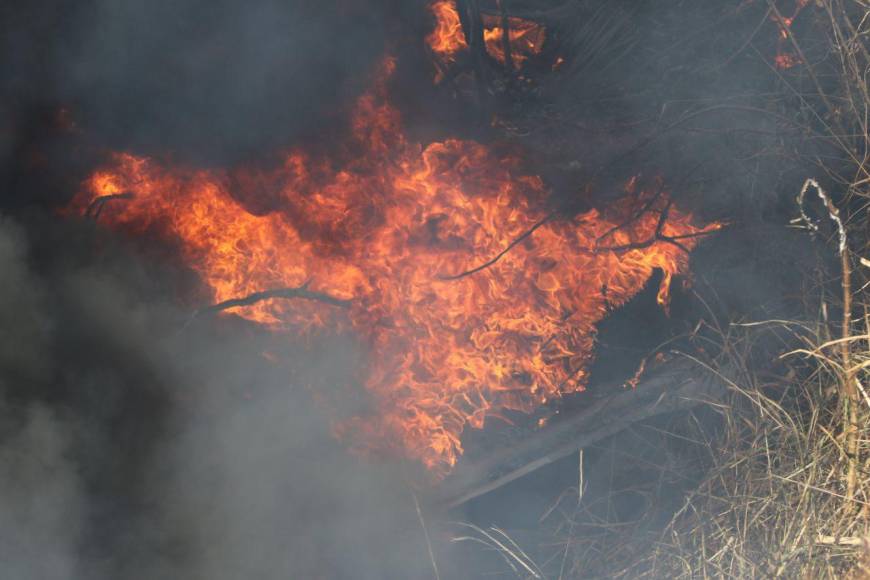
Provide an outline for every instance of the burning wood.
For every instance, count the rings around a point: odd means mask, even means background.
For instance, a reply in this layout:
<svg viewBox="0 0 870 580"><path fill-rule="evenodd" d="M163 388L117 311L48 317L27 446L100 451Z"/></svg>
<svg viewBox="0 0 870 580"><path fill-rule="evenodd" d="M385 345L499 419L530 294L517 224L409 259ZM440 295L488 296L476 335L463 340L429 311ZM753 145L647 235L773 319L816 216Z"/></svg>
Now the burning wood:
<svg viewBox="0 0 870 580"><path fill-rule="evenodd" d="M542 52L547 35L545 26L531 20L509 15L503 2L499 2L499 14L475 14L475 20L479 18L482 29L482 39L486 54L511 72L521 69L528 59L538 55ZM429 8L435 19L435 27L426 40L429 48L435 57L436 72L435 83L441 82L446 77L446 72L456 63L458 56L470 49L470 43L463 28L461 15L455 0L434 0Z"/></svg>
<svg viewBox="0 0 870 580"><path fill-rule="evenodd" d="M594 444L650 417L693 407L717 399L725 391L722 382L696 366L684 361L672 361L658 367L642 378L640 386L601 399L576 414L559 420L517 440L507 442L501 448L493 450L482 460L462 465L437 488L433 502L445 508L455 507L503 486L583 448Z"/></svg>
<svg viewBox="0 0 870 580"><path fill-rule="evenodd" d="M341 300L325 294L307 290L308 282L297 288L284 288L261 291L244 297L231 299L212 305L198 309L194 315L222 312L229 309L253 305L259 302L276 298L291 299L299 298L309 300L318 301L338 307L348 308L351 303L347 300Z"/></svg>
<svg viewBox="0 0 870 580"><path fill-rule="evenodd" d="M434 82L439 83L444 78L446 70L455 62L458 54L468 49L460 18L454 0L437 0L428 7L435 18L436 24L435 29L427 36L426 41L430 49L437 58L435 62L437 69Z"/></svg>
<svg viewBox="0 0 870 580"><path fill-rule="evenodd" d="M484 37L487 53L499 63L513 69L519 70L528 59L541 53L546 37L546 30L544 26L529 20L507 16L500 18L494 16L484 15Z"/></svg>
<svg viewBox="0 0 870 580"><path fill-rule="evenodd" d="M99 220L101 214L104 206L108 203L117 200L131 199L133 194L129 193L119 193L109 194L97 197L92 200L85 210L84 215L89 218L95 221Z"/></svg>
<svg viewBox="0 0 870 580"><path fill-rule="evenodd" d="M133 233L158 232L176 243L183 258L211 291L215 312L233 307L240 316L275 329L306 333L322 327L355 334L370 350L370 364L359 371L375 412L336 422L335 431L359 451L384 451L421 461L437 477L449 473L463 450L460 438L466 427L482 428L487 418L509 410L529 412L547 401L584 389L593 352L596 322L640 291L657 268L665 273L658 300L666 306L670 278L685 272L698 237L719 227L695 226L693 216L675 207L662 188L654 192L635 191L609 208L563 217L548 211L546 188L539 177L521 171L517 155L500 156L480 143L453 139L422 145L406 139L398 112L388 102L388 82L395 63L387 58L373 88L358 100L347 142L336 159L317 159L301 149L287 152L281 165L272 169L196 170L164 165L147 158L117 153L112 164L94 174L72 206L80 211L96 201L132 191L133 197L103 210L103 222ZM271 300L267 298L302 298L308 300Z"/></svg>

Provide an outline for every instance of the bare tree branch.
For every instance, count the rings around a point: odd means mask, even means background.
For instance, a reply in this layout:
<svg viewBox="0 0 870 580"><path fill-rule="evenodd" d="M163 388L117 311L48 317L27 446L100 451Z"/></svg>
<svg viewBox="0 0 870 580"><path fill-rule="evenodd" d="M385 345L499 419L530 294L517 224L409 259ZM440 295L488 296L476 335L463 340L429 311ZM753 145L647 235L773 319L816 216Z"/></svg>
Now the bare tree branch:
<svg viewBox="0 0 870 580"><path fill-rule="evenodd" d="M130 192L125 192L125 193L105 195L95 198L87 207L84 213L84 217L97 221L99 218L106 203L116 200L125 199L131 199L135 196Z"/></svg>
<svg viewBox="0 0 870 580"><path fill-rule="evenodd" d="M349 308L353 302L349 300L340 299L327 294L308 290L309 283L307 282L301 286L294 288L279 288L256 292L244 297L231 299L195 310L194 316L216 313L233 308L252 305L261 301L275 298L290 299L299 298L321 302L343 308Z"/></svg>

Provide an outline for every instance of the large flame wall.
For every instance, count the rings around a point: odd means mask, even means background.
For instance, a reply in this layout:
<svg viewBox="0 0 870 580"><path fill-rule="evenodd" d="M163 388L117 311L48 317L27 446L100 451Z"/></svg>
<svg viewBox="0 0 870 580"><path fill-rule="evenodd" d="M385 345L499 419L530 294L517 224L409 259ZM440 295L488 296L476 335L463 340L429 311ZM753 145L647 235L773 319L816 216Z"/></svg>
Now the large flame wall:
<svg viewBox="0 0 870 580"><path fill-rule="evenodd" d="M301 286L349 302L348 309L312 300L273 300L238 309L236 314L279 330L298 332L325 327L354 333L369 349L369 364L360 374L376 411L335 425L338 432L359 448L393 452L422 462L436 474L447 473L462 452L460 437L466 426L481 427L486 419L507 410L528 411L550 399L582 389L593 353L596 322L639 292L657 267L666 272L659 300L666 304L669 279L687 269L687 252L697 241L691 216L670 205L665 194L634 192L605 212L593 210L570 219L550 220L487 269L450 280L496 255L547 215L545 187L539 177L520 171L517 157L496 155L489 147L471 141L449 140L422 145L405 138L398 113L386 102L386 82L393 65L388 59L374 89L359 99L341 159L314 158L299 149L286 154L282 165L271 169L193 170L123 153L91 177L71 207L81 210L100 196L131 192L133 197L108 204L100 218L112 227L131 232L158 231L176 243L184 260L199 274L217 302L272 288ZM656 231L662 236L684 236L679 244L654 239Z"/></svg>

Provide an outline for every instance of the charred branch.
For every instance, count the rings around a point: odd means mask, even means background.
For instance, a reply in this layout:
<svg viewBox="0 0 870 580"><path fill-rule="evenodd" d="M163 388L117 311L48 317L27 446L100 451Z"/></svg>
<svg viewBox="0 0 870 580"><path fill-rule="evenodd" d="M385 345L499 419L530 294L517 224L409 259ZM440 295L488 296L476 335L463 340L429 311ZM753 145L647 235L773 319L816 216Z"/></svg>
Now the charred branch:
<svg viewBox="0 0 870 580"><path fill-rule="evenodd" d="M659 242L670 244L687 253L691 251L679 241L683 240L703 237L716 232L719 228L713 228L698 232L673 236L664 235L663 231L673 202L669 200L660 213L655 231L651 237L643 241L613 246L597 246L585 250L593 254L604 252L620 252L648 248ZM489 260L473 268L455 275L445 275L439 276L439 280L454 281L475 274L492 266L522 242L532 236L536 230L555 219L561 212L553 211L516 238L501 251ZM597 239L599 241L630 225L650 209L662 192L660 191L631 217L621 224L610 229Z"/></svg>
<svg viewBox="0 0 870 580"><path fill-rule="evenodd" d="M679 361L665 364L641 379L637 388L604 398L572 416L564 418L500 449L487 454L483 460L460 466L456 472L441 484L435 493L434 502L448 510L501 487L551 463L613 435L641 421L663 414L687 409L718 399L724 391L724 383L689 362ZM612 390L625 389L622 384L610 386Z"/></svg>
<svg viewBox="0 0 870 580"><path fill-rule="evenodd" d="M510 37L510 23L507 10L507 0L498 0L497 3L500 14L500 19L502 31L502 45L504 53L505 62L504 62L506 73L509 79L513 79L514 65Z"/></svg>
<svg viewBox="0 0 870 580"><path fill-rule="evenodd" d="M134 197L132 193L128 192L118 194L113 194L100 196L94 199L87 207L84 213L84 217L97 221L101 214L105 205L113 200L130 199Z"/></svg>
<svg viewBox="0 0 870 580"><path fill-rule="evenodd" d="M598 247L594 250L597 252L605 251L620 252L650 247L657 242L671 243L687 253L689 253L689 249L677 241L675 237L671 237L663 235L663 229L668 217L672 204L672 200L668 200L665 206L659 216L654 234L646 240L638 242L606 247ZM683 238L689 236L696 236L699 234L689 234L679 237Z"/></svg>
<svg viewBox="0 0 870 580"><path fill-rule="evenodd" d="M233 308L252 305L265 300L278 298L283 299L303 299L316 301L343 308L349 308L353 302L349 300L340 299L325 293L308 290L308 283L295 288L283 288L273 289L257 292L244 297L231 299L198 309L193 316L216 313Z"/></svg>
<svg viewBox="0 0 870 580"><path fill-rule="evenodd" d="M487 113L489 106L488 88L489 80L486 67L487 59L484 36L484 28L482 16L478 0L457 0L457 6L463 30L469 46L470 60L474 73L478 96L478 105L483 116L483 121L487 122Z"/></svg>
<svg viewBox="0 0 870 580"><path fill-rule="evenodd" d="M635 212L626 220L612 227L596 239L596 242L600 242L616 232L629 226L638 220L647 212L651 210L655 204L660 198L664 191L664 183L662 182L654 195L653 195Z"/></svg>
<svg viewBox="0 0 870 580"><path fill-rule="evenodd" d="M476 267L453 276L439 276L441 280L450 281L457 280L472 275L489 267L495 264L505 255L518 245L528 238L538 229L543 226L556 217L557 212L553 212L537 222L525 232L516 238L503 250L491 259Z"/></svg>

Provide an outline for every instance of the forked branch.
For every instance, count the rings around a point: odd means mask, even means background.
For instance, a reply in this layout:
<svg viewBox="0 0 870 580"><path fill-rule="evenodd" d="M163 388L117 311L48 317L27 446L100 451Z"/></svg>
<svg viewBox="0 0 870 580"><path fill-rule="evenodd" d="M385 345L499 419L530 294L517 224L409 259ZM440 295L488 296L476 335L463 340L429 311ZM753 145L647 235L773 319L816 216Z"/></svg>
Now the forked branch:
<svg viewBox="0 0 870 580"><path fill-rule="evenodd" d="M131 199L135 196L130 192L124 192L126 193L104 195L96 198L88 205L84 213L84 217L97 221L101 214L106 203L108 203L114 200Z"/></svg>

